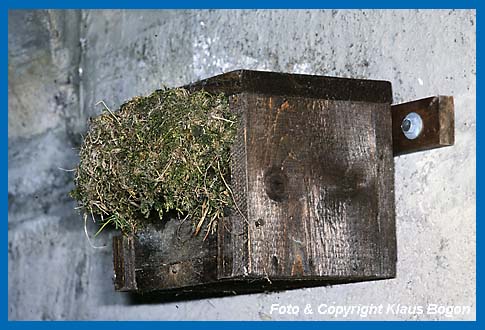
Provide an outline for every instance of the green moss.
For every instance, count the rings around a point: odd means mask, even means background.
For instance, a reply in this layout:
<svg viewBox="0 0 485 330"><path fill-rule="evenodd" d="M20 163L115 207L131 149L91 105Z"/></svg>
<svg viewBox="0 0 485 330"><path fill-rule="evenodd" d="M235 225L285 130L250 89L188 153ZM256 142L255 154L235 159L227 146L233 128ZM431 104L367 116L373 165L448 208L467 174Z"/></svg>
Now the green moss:
<svg viewBox="0 0 485 330"><path fill-rule="evenodd" d="M137 97L126 103L117 112L107 111L92 120L80 151L80 159L75 178L75 188L71 193L86 213L101 216L101 225L112 225L124 232L134 232L147 218L161 220L166 212L175 211L181 217L193 219L195 235L203 228L209 233L214 231L218 220L224 215L224 210L232 205L232 193L228 184L230 155L229 150L235 136L236 124L234 115L230 112L227 98L223 95L213 95L203 91L191 93L183 89L158 90L147 97Z"/></svg>

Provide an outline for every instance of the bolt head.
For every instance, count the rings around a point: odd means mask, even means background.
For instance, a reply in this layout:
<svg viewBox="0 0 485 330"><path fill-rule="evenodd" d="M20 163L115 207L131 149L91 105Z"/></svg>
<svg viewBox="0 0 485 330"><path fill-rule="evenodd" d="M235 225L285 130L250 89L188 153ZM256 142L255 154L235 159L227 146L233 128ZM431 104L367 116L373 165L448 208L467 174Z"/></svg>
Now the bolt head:
<svg viewBox="0 0 485 330"><path fill-rule="evenodd" d="M404 132L408 132L411 128L412 123L411 122L409 119L404 119L402 123L401 127L403 131Z"/></svg>
<svg viewBox="0 0 485 330"><path fill-rule="evenodd" d="M420 115L414 112L410 112L412 113L407 114L405 118L403 120L401 124L401 129L404 134L406 138L412 140L417 138L421 134L423 127L423 123L422 119Z"/></svg>

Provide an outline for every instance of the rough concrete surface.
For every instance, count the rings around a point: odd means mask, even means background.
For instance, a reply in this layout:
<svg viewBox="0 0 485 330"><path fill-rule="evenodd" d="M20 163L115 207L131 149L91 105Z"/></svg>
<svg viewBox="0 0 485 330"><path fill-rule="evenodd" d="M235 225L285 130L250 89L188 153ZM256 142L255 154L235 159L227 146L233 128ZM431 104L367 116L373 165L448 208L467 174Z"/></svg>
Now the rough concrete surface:
<svg viewBox="0 0 485 330"><path fill-rule="evenodd" d="M278 11L268 10L180 11L11 11L9 15L9 156L8 279L9 319L138 319L175 320L196 319L302 320L353 319L446 320L475 319L476 287L475 256L476 58L475 10L422 10ZM78 159L76 154L89 117L102 112L96 101L103 100L113 109L132 96L147 94L163 85L176 86L238 68L388 80L392 82L395 103L439 94L455 96L456 146L396 158L396 195L398 254L397 279L264 294L151 304L113 290L110 236L108 230L92 242L102 249L92 248L84 236L83 219L74 208L76 204L66 195L72 187L72 170ZM339 305L399 304L406 306L436 304L446 306L470 306L470 313L451 316L422 313L386 313L364 317L354 314L344 317L317 313L320 304ZM271 304L299 305L300 315L271 313ZM308 303L315 313L308 315L301 313ZM87 229L93 234L96 227L89 221Z"/></svg>

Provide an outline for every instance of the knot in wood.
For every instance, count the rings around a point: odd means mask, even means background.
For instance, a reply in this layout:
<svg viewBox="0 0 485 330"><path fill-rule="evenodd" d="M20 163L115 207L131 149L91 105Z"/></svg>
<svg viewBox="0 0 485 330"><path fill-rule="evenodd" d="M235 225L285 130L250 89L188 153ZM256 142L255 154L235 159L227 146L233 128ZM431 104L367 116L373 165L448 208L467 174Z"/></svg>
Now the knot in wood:
<svg viewBox="0 0 485 330"><path fill-rule="evenodd" d="M265 190L269 198L277 202L281 202L287 199L288 195L288 177L280 167L271 167L265 171L264 178Z"/></svg>

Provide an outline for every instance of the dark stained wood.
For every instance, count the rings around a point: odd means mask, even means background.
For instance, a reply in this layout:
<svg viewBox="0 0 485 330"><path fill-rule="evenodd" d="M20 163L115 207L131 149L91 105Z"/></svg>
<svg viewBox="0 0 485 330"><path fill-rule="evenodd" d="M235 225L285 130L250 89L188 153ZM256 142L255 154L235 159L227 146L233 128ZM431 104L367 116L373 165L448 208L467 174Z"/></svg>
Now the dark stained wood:
<svg viewBox="0 0 485 330"><path fill-rule="evenodd" d="M143 292L156 290L188 287L204 283L210 283L217 280L217 241L214 235L203 241L203 235L193 236L193 228L189 220L184 222L175 218L170 219L164 219L163 226L148 225L139 231L135 235L114 237L113 246L115 273L115 289L121 291L134 291Z"/></svg>
<svg viewBox="0 0 485 330"><path fill-rule="evenodd" d="M217 234L204 241L202 235L192 237L191 221L170 220L158 225L149 225L134 236L114 238L115 289L136 292L163 291L168 295L197 293L211 295L255 292L390 278L395 277L396 247L394 200L394 173L391 110L391 85L387 82L239 70L186 86L191 90L202 89L215 93L222 92L228 94L231 109L238 114L239 124L238 134L231 150L231 186L237 206L218 224Z"/></svg>
<svg viewBox="0 0 485 330"><path fill-rule="evenodd" d="M114 279L114 283L116 291L132 291L137 290L135 278L135 265L134 240L132 236L119 236L113 237L113 249Z"/></svg>
<svg viewBox="0 0 485 330"><path fill-rule="evenodd" d="M230 107L238 116L239 120L237 134L233 145L231 149L231 185L237 208L233 209L230 215L218 223L218 279L233 278L242 274L247 276L247 265L249 256L247 223L248 225L248 198L247 194L248 190L247 153L248 125L248 108L247 99L238 95L229 97Z"/></svg>
<svg viewBox="0 0 485 330"><path fill-rule="evenodd" d="M387 81L354 79L311 75L245 70L237 70L219 75L184 86L184 88L191 90L196 90L203 89L209 92L221 93L222 92L228 95L238 94L242 92L275 95L295 96L333 100L356 101L379 103L392 103L392 88L391 83Z"/></svg>
<svg viewBox="0 0 485 330"><path fill-rule="evenodd" d="M454 104L452 96L435 96L392 106L392 131L394 156L415 152L454 145ZM416 139L412 140L407 139L401 129L401 124L406 115L411 112L419 113L423 121L423 131Z"/></svg>
<svg viewBox="0 0 485 330"><path fill-rule="evenodd" d="M220 229L225 239L219 243L225 257L224 271L219 275L224 278L247 277L276 279L337 278L350 280L354 278L389 278L395 276L396 248L394 216L393 166L390 109L388 104L374 104L343 101L333 101L310 98L273 96L242 93L233 99L234 107L246 109L246 126L244 131L246 166L240 158L236 174L240 180L245 177L247 190L246 203L242 205L248 221L234 215Z"/></svg>

